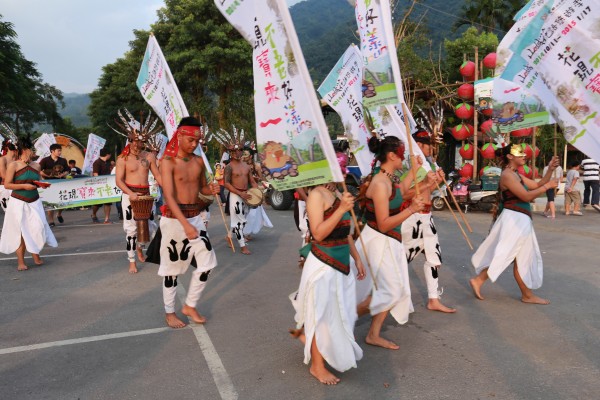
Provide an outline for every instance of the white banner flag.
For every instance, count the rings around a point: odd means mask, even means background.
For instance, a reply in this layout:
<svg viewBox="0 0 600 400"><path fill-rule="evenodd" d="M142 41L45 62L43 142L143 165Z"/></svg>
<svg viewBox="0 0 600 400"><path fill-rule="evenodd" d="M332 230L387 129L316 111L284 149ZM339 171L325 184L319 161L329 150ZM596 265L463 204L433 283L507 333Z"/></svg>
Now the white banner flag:
<svg viewBox="0 0 600 400"><path fill-rule="evenodd" d="M187 109L183 101L165 58L155 37L151 34L149 38L143 61L136 82L139 89L146 102L150 105L162 121L166 129L169 140L177 128L180 120L184 117L189 116Z"/></svg>
<svg viewBox="0 0 600 400"><path fill-rule="evenodd" d="M366 177L371 171L371 162L373 157L368 148L368 140L371 136L365 123L361 101L362 97L362 83L363 69L362 56L356 45L351 45L339 60L320 86L318 90L322 97L339 115L344 126L344 134L348 140L351 149L356 159L362 175Z"/></svg>
<svg viewBox="0 0 600 400"><path fill-rule="evenodd" d="M229 21L253 47L254 89L257 145L263 173L276 189L283 190L335 181L340 182L343 178L320 107L296 34L285 0L260 1L214 0L217 7Z"/></svg>
<svg viewBox="0 0 600 400"><path fill-rule="evenodd" d="M91 175L93 171L93 164L100 156L100 151L105 147L106 139L92 133L88 134L88 139L84 162L82 169L82 174L87 175Z"/></svg>
<svg viewBox="0 0 600 400"><path fill-rule="evenodd" d="M56 143L55 137L53 134L43 133L36 141L34 145L36 151L36 155L41 159L50 155L50 149L49 149L51 145Z"/></svg>

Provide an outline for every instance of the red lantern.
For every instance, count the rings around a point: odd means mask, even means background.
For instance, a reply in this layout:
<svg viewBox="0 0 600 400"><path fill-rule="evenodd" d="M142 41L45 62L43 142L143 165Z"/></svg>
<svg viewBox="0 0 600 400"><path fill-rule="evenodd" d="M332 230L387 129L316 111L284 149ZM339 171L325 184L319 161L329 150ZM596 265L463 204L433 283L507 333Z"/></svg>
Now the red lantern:
<svg viewBox="0 0 600 400"><path fill-rule="evenodd" d="M482 146L482 147L480 151L481 152L481 156L486 159L491 159L495 158L496 145L492 143L487 143Z"/></svg>
<svg viewBox="0 0 600 400"><path fill-rule="evenodd" d="M463 159L468 160L472 160L474 156L474 146L473 146L468 143L464 145L459 149L459 153Z"/></svg>
<svg viewBox="0 0 600 400"><path fill-rule="evenodd" d="M496 53L490 53L484 57L483 62L484 66L489 69L495 69L496 67Z"/></svg>
<svg viewBox="0 0 600 400"><path fill-rule="evenodd" d="M510 132L510 135L514 137L526 137L531 136L533 132L533 128L525 128L516 130Z"/></svg>
<svg viewBox="0 0 600 400"><path fill-rule="evenodd" d="M458 141L464 140L472 136L474 131L474 129L472 125L462 124L460 124L453 128L452 127L452 132L451 132L454 138Z"/></svg>
<svg viewBox="0 0 600 400"><path fill-rule="evenodd" d="M458 97L459 97L464 100L473 100L474 98L474 87L472 84L466 83L460 86L457 90Z"/></svg>
<svg viewBox="0 0 600 400"><path fill-rule="evenodd" d="M481 122L480 128L483 133L487 133L493 129L493 121L491 120L487 120L482 123Z"/></svg>
<svg viewBox="0 0 600 400"><path fill-rule="evenodd" d="M532 177L532 171L530 167L526 165L522 165L524 166L519 166L518 169L519 174L526 176L526 177L531 179Z"/></svg>
<svg viewBox="0 0 600 400"><path fill-rule="evenodd" d="M473 171L473 165L469 163L464 163L459 171L460 176L463 177L468 178L472 177Z"/></svg>
<svg viewBox="0 0 600 400"><path fill-rule="evenodd" d="M481 110L481 112L484 116L488 116L488 117L493 115L493 108L488 108Z"/></svg>
<svg viewBox="0 0 600 400"><path fill-rule="evenodd" d="M479 172L479 176L483 176L486 172L487 170L491 168L490 166L486 166L482 168L481 168Z"/></svg>
<svg viewBox="0 0 600 400"><path fill-rule="evenodd" d="M468 120L472 119L474 114L474 107L466 103L459 103L455 108L455 115L459 118L463 120Z"/></svg>
<svg viewBox="0 0 600 400"><path fill-rule="evenodd" d="M464 77L468 78L473 77L474 79L475 69L476 67L474 62L470 61L466 61L460 66L459 70L460 74ZM471 80L473 79L468 79Z"/></svg>

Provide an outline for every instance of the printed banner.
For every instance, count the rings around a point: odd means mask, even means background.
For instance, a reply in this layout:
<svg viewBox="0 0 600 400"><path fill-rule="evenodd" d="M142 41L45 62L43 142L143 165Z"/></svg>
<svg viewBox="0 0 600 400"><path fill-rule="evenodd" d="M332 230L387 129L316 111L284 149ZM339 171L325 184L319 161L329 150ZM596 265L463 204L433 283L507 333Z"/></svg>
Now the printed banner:
<svg viewBox="0 0 600 400"><path fill-rule="evenodd" d="M278 191L335 181L342 182L343 178L320 107L296 34L285 0L257 1L215 0L216 5L225 17L253 47L253 59L257 148L264 176Z"/></svg>
<svg viewBox="0 0 600 400"><path fill-rule="evenodd" d="M36 151L36 155L39 156L40 160L50 155L50 149L49 149L51 145L56 143L55 137L53 134L43 133L35 142L34 146Z"/></svg>
<svg viewBox="0 0 600 400"><path fill-rule="evenodd" d="M85 177L72 179L44 180L52 185L45 189L38 189L39 194L45 209L61 209L79 207L117 202L121 200L122 191L116 185L115 175L104 175L93 177ZM157 186L153 179L150 183L150 189L152 197L157 195Z"/></svg>
<svg viewBox="0 0 600 400"><path fill-rule="evenodd" d="M529 90L539 98L562 128L567 141L593 158L600 159L600 119L598 115L600 107L600 31L597 26L597 16L600 11L600 4L593 0L538 0L539 10L531 16L523 26L514 27L500 44L501 78L511 81Z"/></svg>
<svg viewBox="0 0 600 400"><path fill-rule="evenodd" d="M556 123L550 113L545 109L544 105L538 97L529 92L521 86L512 82L499 78L493 78L493 85L492 99L493 107L493 120L495 127L499 128L502 134L515 130Z"/></svg>
<svg viewBox="0 0 600 400"><path fill-rule="evenodd" d="M137 79L136 83L144 99L153 109L163 123L167 132L169 140L177 128L179 121L184 117L188 116L189 114L180 94L165 58L155 37L150 35L142 64Z"/></svg>
<svg viewBox="0 0 600 400"><path fill-rule="evenodd" d="M321 96L339 115L344 126L344 134L356 159L362 175L366 177L371 171L371 164L373 157L368 148L368 140L371 136L365 123L361 101L362 95L362 87L361 83L363 66L361 53L355 45L351 45L342 56L318 89Z"/></svg>
<svg viewBox="0 0 600 400"><path fill-rule="evenodd" d="M106 139L92 133L88 135L87 149L86 150L82 172L83 175L91 175L93 171L93 164L100 156L100 151L105 147Z"/></svg>

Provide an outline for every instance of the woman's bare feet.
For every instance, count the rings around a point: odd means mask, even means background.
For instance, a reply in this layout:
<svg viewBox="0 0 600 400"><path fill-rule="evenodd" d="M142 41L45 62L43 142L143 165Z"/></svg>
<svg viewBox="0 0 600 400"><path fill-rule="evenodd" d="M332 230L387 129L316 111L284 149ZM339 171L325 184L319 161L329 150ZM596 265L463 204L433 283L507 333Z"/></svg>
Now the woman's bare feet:
<svg viewBox="0 0 600 400"><path fill-rule="evenodd" d="M340 379L335 376L328 370L324 366L320 367L312 365L309 370L311 374L318 380L322 383L328 385L335 385L340 382Z"/></svg>
<svg viewBox="0 0 600 400"><path fill-rule="evenodd" d="M301 329L289 329L289 332L292 337L297 339L304 345L306 342L306 337L304 333L304 328L299 328Z"/></svg>
<svg viewBox="0 0 600 400"><path fill-rule="evenodd" d="M520 300L524 303L545 305L550 304L550 301L546 299L541 298L535 295L531 295L527 297L523 296Z"/></svg>
<svg viewBox="0 0 600 400"><path fill-rule="evenodd" d="M17 271L23 271L28 270L28 269L27 265L23 264L22 265L18 265L17 269L19 270Z"/></svg>
<svg viewBox="0 0 600 400"><path fill-rule="evenodd" d="M130 261L129 264L129 272L130 274L134 274L138 273L138 271L137 266L135 261Z"/></svg>
<svg viewBox="0 0 600 400"><path fill-rule="evenodd" d="M477 278L470 278L469 282L474 294L477 299L484 300L484 298L480 293L480 291L482 284Z"/></svg>
<svg viewBox="0 0 600 400"><path fill-rule="evenodd" d="M176 329L185 327L186 325L184 322L179 319L175 313L166 313L165 317L167 325L172 328Z"/></svg>
<svg viewBox="0 0 600 400"><path fill-rule="evenodd" d="M32 254L32 258L35 264L39 266L39 265L43 265L44 263L39 254Z"/></svg>
<svg viewBox="0 0 600 400"><path fill-rule="evenodd" d="M442 304L438 298L430 298L428 302L427 309L434 311L438 311L446 313L455 313L456 309L448 307Z"/></svg>
<svg viewBox="0 0 600 400"><path fill-rule="evenodd" d="M140 247L138 247L137 250L137 257L140 262L144 262L146 261L146 257L144 256L143 249Z"/></svg>
<svg viewBox="0 0 600 400"><path fill-rule="evenodd" d="M185 304L182 308L182 313L188 317L188 319L197 324L203 324L206 322L206 318L200 315L196 309Z"/></svg>
<svg viewBox="0 0 600 400"><path fill-rule="evenodd" d="M241 253L245 255L250 255L252 254L250 250L246 247L248 246L245 246L241 248Z"/></svg>
<svg viewBox="0 0 600 400"><path fill-rule="evenodd" d="M385 339L380 336L375 337L370 335L366 335L368 336L365 339L365 343L371 345L380 347L393 350L397 350L401 347L394 343Z"/></svg>

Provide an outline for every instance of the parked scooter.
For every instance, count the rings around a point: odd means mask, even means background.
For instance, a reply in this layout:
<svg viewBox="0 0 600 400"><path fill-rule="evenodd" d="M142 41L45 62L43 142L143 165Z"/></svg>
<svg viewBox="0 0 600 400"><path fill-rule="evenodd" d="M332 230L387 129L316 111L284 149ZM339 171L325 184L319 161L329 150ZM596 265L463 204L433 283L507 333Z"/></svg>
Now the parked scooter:
<svg viewBox="0 0 600 400"><path fill-rule="evenodd" d="M452 193L456 199L457 203L465 208L465 213L467 213L470 207L476 210L490 212L496 202L496 198L498 191L498 186L499 176L493 178L488 177L485 183L479 184L472 184L471 179L461 177L455 170L448 175L451 181L449 184Z"/></svg>

